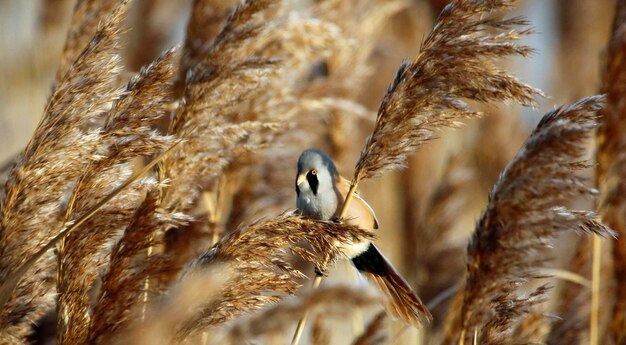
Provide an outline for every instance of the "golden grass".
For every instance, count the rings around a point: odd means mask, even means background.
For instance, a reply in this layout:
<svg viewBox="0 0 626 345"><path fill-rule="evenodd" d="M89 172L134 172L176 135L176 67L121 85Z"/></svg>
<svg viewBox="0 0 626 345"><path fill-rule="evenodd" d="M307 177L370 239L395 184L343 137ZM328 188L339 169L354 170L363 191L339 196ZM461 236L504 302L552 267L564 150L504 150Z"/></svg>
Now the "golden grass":
<svg viewBox="0 0 626 345"><path fill-rule="evenodd" d="M181 41L136 72L128 67L152 54L130 48L125 34L135 17L126 16L132 6L156 12L166 2L78 0L75 5L57 65L51 92L40 120L24 150L11 161L0 203L0 343L21 344L52 340L59 344L277 344L305 342L312 344L510 344L561 341L620 344L624 338L623 239L612 241L615 232L623 234L622 93L624 2L619 0L602 93L546 113L515 156L510 158L521 132L505 133L518 122L505 119L513 104L534 107L543 93L517 79L501 60L510 57L526 57L535 51L519 40L533 32L525 18L508 16L517 0L454 0L443 8L438 0L429 3L442 10L419 47L413 59L402 62L393 78L372 67L381 60L398 67L388 56L400 44L388 38L415 15L416 4L394 1L189 0L190 15ZM364 239L377 241L399 227L401 249L381 245L392 258L402 257L399 268L432 309L435 320L428 325L428 310L383 311L389 302L367 284L333 284L332 266L343 257L340 245ZM455 132L474 132L480 144L468 145L458 139L445 144L463 146L453 155L435 149L432 158L444 169L430 181L415 183L416 171L431 169L414 160L393 193L407 198L400 204L384 200L381 232L374 233L341 222L358 186L407 165L410 155L448 140L448 128L460 128L471 119L475 124L490 105L499 105L497 119ZM293 180L297 155L310 146L325 148L352 182L338 221L315 221L294 213ZM551 258L566 250L567 233L594 234L593 276L587 276L588 257L575 257L566 269L552 266ZM45 1L42 8L41 28L60 27L64 21L51 10L65 1ZM484 206L468 242L458 235L461 219L477 217L470 212ZM137 39L165 37L146 15ZM592 132L598 130L597 166L585 160ZM611 248L612 272L601 267L599 235L607 238L601 248ZM479 205L474 181L492 184L486 205ZM311 289L303 288L313 268L332 275L327 285L318 274ZM568 280L577 289L551 290L554 279ZM589 187L586 174L596 168L598 190ZM387 177L369 182L385 196ZM590 241L582 237L577 252L591 254ZM380 94L373 85L383 77L391 85ZM419 334L393 319L397 317L413 326L422 320ZM368 107L370 95L383 98L376 108ZM600 306L606 290L614 302L608 307ZM544 314L557 311L564 320L555 322ZM596 200L599 217L585 201ZM49 324L52 336L40 331Z"/></svg>

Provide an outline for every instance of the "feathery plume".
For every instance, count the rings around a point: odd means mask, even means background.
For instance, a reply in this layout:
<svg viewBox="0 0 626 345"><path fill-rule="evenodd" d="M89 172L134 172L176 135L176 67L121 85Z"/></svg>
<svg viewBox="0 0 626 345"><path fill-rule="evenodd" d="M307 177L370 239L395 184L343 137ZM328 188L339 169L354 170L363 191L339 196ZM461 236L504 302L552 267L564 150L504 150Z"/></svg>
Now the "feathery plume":
<svg viewBox="0 0 626 345"><path fill-rule="evenodd" d="M57 82L63 78L74 62L96 34L99 30L99 25L105 20L106 16L110 13L120 4L120 0L78 0L75 4L67 37L63 49L56 75Z"/></svg>
<svg viewBox="0 0 626 345"><path fill-rule="evenodd" d="M53 238L63 225L62 205L67 202L66 194L89 163L99 159L97 150L100 146L101 130L91 128L92 123L102 116L108 105L120 97L121 91L115 87L113 81L119 70L118 45L120 26L127 4L125 0L106 20L98 29L93 38L56 86L45 109L44 114L31 140L16 162L5 185L5 195L0 223L0 281L5 281L6 277ZM1 339L21 339L28 333L31 323L52 307L54 298L53 255L48 252L32 267L14 291L13 296L0 312Z"/></svg>
<svg viewBox="0 0 626 345"><path fill-rule="evenodd" d="M340 253L337 244L350 242L359 238L372 238L372 233L344 224L316 221L288 214L284 214L276 218L261 222L254 223L247 227L243 227L227 235L214 247L203 255L194 263L193 267L207 267L216 263L228 266L234 274L220 294L218 298L205 305L197 315L182 325L178 333L182 339L204 329L227 321L240 314L254 310L268 303L276 302L287 295L294 294L300 286L296 280L306 277L289 263L288 249L324 270ZM305 242L310 248L305 247Z"/></svg>
<svg viewBox="0 0 626 345"><path fill-rule="evenodd" d="M587 97L570 106L557 109L545 115L530 136L525 145L507 166L490 194L489 204L480 219L468 248L468 271L463 296L461 334L467 344L476 329L479 333L477 338L481 344L497 344L509 339L511 330L521 318L530 311L534 304L541 303L545 298L546 286L541 286L527 297L517 297L519 286L529 279L539 277L536 269L548 260L540 255L539 250L550 244L550 239L560 232L573 230L585 234L612 235L612 231L597 221L595 213L591 211L569 209L565 206L572 196L594 196L595 190L586 186L583 178L574 173L589 166L581 160L585 151L585 140L598 125L598 113L605 99L601 96ZM447 339L457 340L458 334L447 334Z"/></svg>
<svg viewBox="0 0 626 345"><path fill-rule="evenodd" d="M175 48L166 52L152 64L143 69L140 74L131 80L122 96L115 102L105 118L101 136L101 146L98 160L91 162L75 187L67 212L70 216L83 214L132 174L132 159L142 156L152 156L165 149L171 142L171 138L156 133L151 127L164 115L173 73L173 62ZM154 187L156 183L153 179L149 178L135 182L130 188L119 194L79 229L70 235L63 241L59 251L59 271L57 284L58 296L58 335L59 343L68 344L82 344L87 341L91 299L90 291L99 271L108 261L107 253L113 239L127 225L147 190Z"/></svg>
<svg viewBox="0 0 626 345"><path fill-rule="evenodd" d="M528 56L533 49L515 42L521 37L532 32L528 30L515 30L515 26L526 26L527 22L523 18L497 19L484 16L514 6L515 1L505 0L492 1L458 0L449 4L441 13L433 30L426 38L416 58L412 61L405 61L398 70L394 80L389 87L379 108L374 131L367 141L354 173L353 184L364 178L374 177L403 165L407 155L432 138L434 130L444 127L458 127L461 119L479 116L462 99L484 102L499 101L515 101L528 106L534 105L533 96L541 95L540 91L524 84L494 64L496 59L513 55Z"/></svg>
<svg viewBox="0 0 626 345"><path fill-rule="evenodd" d="M147 277L159 277L161 272L166 272L171 269L176 259L164 254L155 255L148 258L141 258L148 247L159 245L158 236L153 236L155 231L160 230L167 231L169 227L179 226L189 221L189 217L184 215L165 212L158 207L158 193L150 191L142 204L137 210L133 218L121 238L114 247L111 255L109 268L102 278L102 284L93 313L89 328L89 343L101 344L107 343L110 334L128 330L136 318L140 318L138 311L142 303L143 285Z"/></svg>
<svg viewBox="0 0 626 345"><path fill-rule="evenodd" d="M215 178L237 154L256 148L266 141L265 137L251 134L258 132L271 131L274 127L270 124L252 122L237 124L228 123L221 119L231 114L242 99L246 99L262 85L276 64L272 61L255 56L249 57L251 41L258 37L262 27L263 14L269 16L274 4L273 0L245 1L238 6L228 19L227 23L200 62L190 70L187 77L182 106L178 110L170 127L170 133L184 137L187 141L170 157L164 161L163 168L164 177L172 179L171 185L167 190L164 204L166 208L176 204L178 210L187 211L197 200L202 189L208 187ZM207 148L207 143L216 147ZM232 150L238 147L244 150ZM177 178L185 175L185 179Z"/></svg>

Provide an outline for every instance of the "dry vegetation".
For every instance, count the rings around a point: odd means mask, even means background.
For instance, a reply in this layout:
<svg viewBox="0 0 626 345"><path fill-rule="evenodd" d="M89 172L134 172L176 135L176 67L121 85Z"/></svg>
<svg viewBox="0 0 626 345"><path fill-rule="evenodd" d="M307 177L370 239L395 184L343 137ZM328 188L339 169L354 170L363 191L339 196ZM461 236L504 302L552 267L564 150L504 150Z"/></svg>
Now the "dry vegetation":
<svg viewBox="0 0 626 345"><path fill-rule="evenodd" d="M534 33L527 19L514 15L516 0L452 0L445 8L442 1L361 0L198 0L177 2L141 0L42 1L39 19L48 58L56 61L47 81L52 87L42 115L24 150L8 161L0 203L0 344L285 344L291 339L297 319L310 315L303 343L322 344L626 344L626 205L624 120L626 1L618 0L601 92L546 112L523 144L521 124L513 115L520 105L534 109L545 94L517 79L504 58L528 57L535 51L520 40ZM298 154L308 147L322 148L334 158L339 168L378 210L382 228L376 234L344 223L308 220L295 212L293 182ZM365 282L336 278L343 262L337 245L365 238L379 242L433 313L434 321L421 323L419 333L384 312L385 298ZM320 289L306 289L314 267L331 275ZM411 29L432 19L433 24L417 42ZM415 57L398 65L391 52L413 52ZM184 39L165 41L179 25ZM391 172L407 166L399 183ZM190 13L189 18L176 17L174 9ZM389 85L386 91L376 87L382 79ZM597 165L590 156L591 148L597 152ZM390 194L398 197L386 208Z"/></svg>

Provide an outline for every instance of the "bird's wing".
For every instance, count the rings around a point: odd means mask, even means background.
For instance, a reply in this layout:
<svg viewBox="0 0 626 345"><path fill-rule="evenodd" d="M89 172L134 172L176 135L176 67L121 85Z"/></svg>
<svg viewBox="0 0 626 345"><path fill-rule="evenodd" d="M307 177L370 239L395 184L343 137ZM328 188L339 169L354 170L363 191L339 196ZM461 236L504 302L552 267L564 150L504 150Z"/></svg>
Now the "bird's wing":
<svg viewBox="0 0 626 345"><path fill-rule="evenodd" d="M356 225L366 229L379 229L379 224L374 211L370 205L356 192L353 201L350 205L346 217L347 223ZM341 199L343 200L348 192L350 185L350 181L342 177L339 177L338 189L341 195Z"/></svg>

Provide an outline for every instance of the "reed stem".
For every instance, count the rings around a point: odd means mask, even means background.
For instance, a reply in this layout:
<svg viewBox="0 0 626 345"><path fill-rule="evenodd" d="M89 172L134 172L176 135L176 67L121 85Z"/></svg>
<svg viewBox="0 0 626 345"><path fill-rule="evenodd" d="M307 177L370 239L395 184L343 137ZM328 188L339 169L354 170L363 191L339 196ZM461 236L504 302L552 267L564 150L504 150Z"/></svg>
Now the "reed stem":
<svg viewBox="0 0 626 345"><path fill-rule="evenodd" d="M599 304L601 269L601 248L602 250L601 238L597 235L593 236L592 281L591 309L590 324L590 333L589 340L590 345L599 345Z"/></svg>
<svg viewBox="0 0 626 345"><path fill-rule="evenodd" d="M344 218L356 191L358 183L358 179L355 178L352 182L349 190L345 198L340 212L338 218L340 220ZM291 345L298 345L300 339L308 318L308 311L305 311L304 315L299 321L292 339ZM320 286L323 279L323 275L317 274L312 284L312 291L314 291Z"/></svg>

